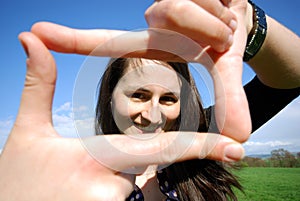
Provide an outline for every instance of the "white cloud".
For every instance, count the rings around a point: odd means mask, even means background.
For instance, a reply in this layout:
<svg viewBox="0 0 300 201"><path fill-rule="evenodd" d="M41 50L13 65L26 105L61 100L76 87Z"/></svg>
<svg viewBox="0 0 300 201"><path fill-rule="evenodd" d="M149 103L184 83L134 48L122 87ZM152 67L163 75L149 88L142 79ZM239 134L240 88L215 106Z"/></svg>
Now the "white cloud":
<svg viewBox="0 0 300 201"><path fill-rule="evenodd" d="M243 145L246 151L246 155L259 154L270 154L272 150L276 149L283 148L290 151L296 151L298 150L294 150L294 145L292 142L275 140L276 141L259 142L249 141L247 142Z"/></svg>
<svg viewBox="0 0 300 201"><path fill-rule="evenodd" d="M54 127L59 134L64 137L77 137L77 133L74 127L72 116L71 117L70 113L68 114L54 114L53 117L53 121Z"/></svg>
<svg viewBox="0 0 300 201"><path fill-rule="evenodd" d="M76 137L76 131L74 128L73 120L72 116L72 106L70 102L67 102L63 104L56 109L54 109L52 117L53 119L53 123L54 127L59 134L64 137Z"/></svg>
<svg viewBox="0 0 300 201"><path fill-rule="evenodd" d="M71 102L67 102L65 103L57 108L57 109L54 110L54 113L58 113L62 111L70 111L72 106L71 107Z"/></svg>
<svg viewBox="0 0 300 201"><path fill-rule="evenodd" d="M53 124L55 129L61 136L66 137L71 137L76 138L79 136L81 137L93 135L94 131L94 117L87 113L87 106L80 106L76 108L72 108L72 104L69 102L67 102L53 110ZM7 139L13 125L15 118L11 116L5 119L0 120L0 149L2 149ZM75 121L74 121L72 109L78 113L77 117ZM80 135L76 134L79 132Z"/></svg>
<svg viewBox="0 0 300 201"><path fill-rule="evenodd" d="M93 136L95 132L94 131L94 118L92 117L90 118L89 118L78 120L75 121L76 127L77 133L78 131L78 136L82 138L83 137Z"/></svg>
<svg viewBox="0 0 300 201"><path fill-rule="evenodd" d="M88 107L83 105L76 108L73 108L73 111L76 112L84 112L88 110Z"/></svg>
<svg viewBox="0 0 300 201"><path fill-rule="evenodd" d="M7 140L8 137L13 125L14 119L11 115L10 117L6 118L7 119L0 120L0 148L1 150Z"/></svg>
<svg viewBox="0 0 300 201"><path fill-rule="evenodd" d="M251 135L249 141L244 144L245 149L247 155L252 154L269 154L273 149L283 148L289 151L295 151L300 152L300 121L299 123L300 115L300 97L296 99L267 123Z"/></svg>
<svg viewBox="0 0 300 201"><path fill-rule="evenodd" d="M13 125L14 119L15 118L11 116L5 119L1 120L0 121L0 136L8 136Z"/></svg>
<svg viewBox="0 0 300 201"><path fill-rule="evenodd" d="M54 127L61 136L66 137L73 137L77 138L78 137L89 136L93 135L94 127L94 116L93 114L89 114L88 109L88 107L84 106L79 106L76 108L72 108L71 102L67 102L54 111L53 116ZM72 110L74 111L76 115L75 116Z"/></svg>
<svg viewBox="0 0 300 201"><path fill-rule="evenodd" d="M243 145L246 146L267 146L272 147L283 146L287 146L293 144L290 142L275 141L261 142L254 142L248 141L250 142L247 142Z"/></svg>

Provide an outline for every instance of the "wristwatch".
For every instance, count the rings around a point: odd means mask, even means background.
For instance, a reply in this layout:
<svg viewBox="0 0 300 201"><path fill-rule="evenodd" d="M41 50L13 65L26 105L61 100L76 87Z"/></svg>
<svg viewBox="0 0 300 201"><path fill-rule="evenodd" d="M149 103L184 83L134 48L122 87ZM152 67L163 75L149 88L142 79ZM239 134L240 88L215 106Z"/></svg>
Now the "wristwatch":
<svg viewBox="0 0 300 201"><path fill-rule="evenodd" d="M247 1L252 5L253 9L253 26L249 34L247 39L247 43L244 54L243 59L244 61L248 61L255 56L260 49L265 39L267 32L267 23L265 13L261 8L256 5L250 0Z"/></svg>

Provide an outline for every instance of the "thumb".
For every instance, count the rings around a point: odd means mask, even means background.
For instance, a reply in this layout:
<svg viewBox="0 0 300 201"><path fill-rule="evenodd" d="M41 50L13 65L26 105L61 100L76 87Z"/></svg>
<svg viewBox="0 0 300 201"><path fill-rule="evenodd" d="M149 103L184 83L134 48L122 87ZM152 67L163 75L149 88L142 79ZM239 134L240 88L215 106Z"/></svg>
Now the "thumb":
<svg viewBox="0 0 300 201"><path fill-rule="evenodd" d="M33 34L29 32L24 32L19 35L19 39L23 46L28 56L27 61L27 69L25 83L22 95L21 100L19 111L16 121L16 123L30 125L38 125L46 123L52 123L52 104L56 80L56 69L55 62L52 56L49 51L41 41Z"/></svg>
<svg viewBox="0 0 300 201"><path fill-rule="evenodd" d="M238 21L236 30L234 33L233 43L229 50L219 57L215 57L215 65L211 71L215 86L216 99L216 122L221 133L238 141L239 142L245 142L249 138L251 131L251 118L247 98L242 84L243 62L243 56L246 44L247 34L245 27L245 19L244 14L247 7L247 1L230 1L230 8L236 16Z"/></svg>

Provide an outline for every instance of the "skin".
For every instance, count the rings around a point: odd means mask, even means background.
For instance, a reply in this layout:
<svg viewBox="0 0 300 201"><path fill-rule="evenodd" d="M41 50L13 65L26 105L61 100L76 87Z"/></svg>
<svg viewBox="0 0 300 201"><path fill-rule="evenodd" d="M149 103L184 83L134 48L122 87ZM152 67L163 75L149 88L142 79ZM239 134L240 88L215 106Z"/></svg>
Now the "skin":
<svg viewBox="0 0 300 201"><path fill-rule="evenodd" d="M175 122L175 119L180 115L180 96L181 82L175 71L169 66L159 64L151 60L143 60L143 67L128 67L124 76L122 77L113 93L112 102L114 114L114 118L120 130L129 135L137 134L158 133L167 132ZM145 200L162 200L167 197L159 191L159 188L156 177L156 169L157 165L150 165L143 174L136 176L136 183L142 190ZM169 77L166 81L165 77Z"/></svg>
<svg viewBox="0 0 300 201"><path fill-rule="evenodd" d="M136 69L130 67L126 70L127 72L119 82L113 94L112 106L114 113L114 118L118 126L125 134L146 133L158 133L168 131L174 123L175 119L179 116L180 110L180 90L181 84L179 78L174 70L169 66L167 67L160 64L160 65L150 60L144 60L143 66ZM165 77L169 77L166 81Z"/></svg>

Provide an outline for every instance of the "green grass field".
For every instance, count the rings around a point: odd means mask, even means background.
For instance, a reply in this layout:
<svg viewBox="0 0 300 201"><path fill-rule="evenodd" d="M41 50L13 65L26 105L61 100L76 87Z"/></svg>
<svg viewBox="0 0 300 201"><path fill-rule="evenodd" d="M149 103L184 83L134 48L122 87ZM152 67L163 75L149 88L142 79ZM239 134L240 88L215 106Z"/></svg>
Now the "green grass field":
<svg viewBox="0 0 300 201"><path fill-rule="evenodd" d="M240 179L240 181L244 187L245 195L241 192L237 192L238 197L240 201L300 201L300 168L263 168L247 167L240 170L235 170L234 172Z"/></svg>

